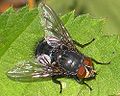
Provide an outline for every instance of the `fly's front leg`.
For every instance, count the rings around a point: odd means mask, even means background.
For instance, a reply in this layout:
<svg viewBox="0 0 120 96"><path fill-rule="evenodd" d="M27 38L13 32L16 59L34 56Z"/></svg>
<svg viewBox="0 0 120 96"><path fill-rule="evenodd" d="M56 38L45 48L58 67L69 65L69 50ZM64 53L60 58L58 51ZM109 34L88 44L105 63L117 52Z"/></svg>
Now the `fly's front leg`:
<svg viewBox="0 0 120 96"><path fill-rule="evenodd" d="M88 84L84 82L84 79L80 79L76 76L74 76L74 78L79 84L83 84L87 86L90 90L91 92L92 90L92 89Z"/></svg>
<svg viewBox="0 0 120 96"><path fill-rule="evenodd" d="M112 62L100 62L92 58L91 58L93 62L95 62L97 64L107 65L111 63Z"/></svg>
<svg viewBox="0 0 120 96"><path fill-rule="evenodd" d="M82 48L86 47L87 46L92 43L95 39L92 39L91 41L85 44L81 44L78 42L74 40L73 39L73 43Z"/></svg>
<svg viewBox="0 0 120 96"><path fill-rule="evenodd" d="M60 85L60 93L62 93L62 86L61 82L57 80L57 78L61 78L63 76L52 76L52 81L55 83Z"/></svg>

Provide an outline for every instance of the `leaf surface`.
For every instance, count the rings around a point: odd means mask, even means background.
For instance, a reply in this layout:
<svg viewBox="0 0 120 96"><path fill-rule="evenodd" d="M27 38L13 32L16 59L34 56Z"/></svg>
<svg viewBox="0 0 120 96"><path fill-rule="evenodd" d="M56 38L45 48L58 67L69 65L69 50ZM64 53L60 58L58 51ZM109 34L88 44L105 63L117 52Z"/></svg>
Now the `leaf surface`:
<svg viewBox="0 0 120 96"><path fill-rule="evenodd" d="M24 8L15 13L12 9L0 15L0 74L1 72L0 79L0 86L1 90L0 92L1 96L62 96L111 96L118 95L120 92L120 70L119 72L120 66L119 67L120 58L120 41L119 36L116 35L112 36L104 35L104 33L102 33L102 29L104 25L105 21L105 19L97 19L93 18L88 14L80 16L74 18L74 14L73 12L66 14L62 17L62 19L72 38L73 39L81 43L82 44L84 44L95 38L95 41L91 44L83 49L78 47L79 50L86 55L95 59L101 62L107 62L111 61L111 64L107 65L98 65L94 63L96 71L97 71L98 75L97 75L95 80L86 81L93 89L93 91L90 91L89 88L84 85L79 85L75 80L66 78L58 79L62 82L63 86L63 92L61 95L59 92L59 85L54 84L51 80L52 79L46 80L40 79L39 81L35 82L19 82L10 80L6 75L6 72L18 63L24 60L33 59L34 57L34 52L36 45L44 36L44 31L41 26L39 22L38 10L36 9L30 11L26 8Z"/></svg>

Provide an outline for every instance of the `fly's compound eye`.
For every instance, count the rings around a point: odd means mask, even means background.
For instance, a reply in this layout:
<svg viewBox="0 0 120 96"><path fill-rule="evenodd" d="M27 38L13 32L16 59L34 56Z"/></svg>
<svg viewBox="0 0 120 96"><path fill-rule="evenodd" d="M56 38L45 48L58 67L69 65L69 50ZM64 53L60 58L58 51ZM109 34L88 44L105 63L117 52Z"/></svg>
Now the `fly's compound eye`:
<svg viewBox="0 0 120 96"><path fill-rule="evenodd" d="M83 62L83 64L85 64L87 66L93 66L92 61L90 58L86 57Z"/></svg>
<svg viewBox="0 0 120 96"><path fill-rule="evenodd" d="M84 66L80 66L77 72L77 77L80 78L85 78L86 74L86 70Z"/></svg>
<svg viewBox="0 0 120 96"><path fill-rule="evenodd" d="M80 66L77 72L77 77L81 79L84 78L86 78L93 77L91 78L95 77L95 73L97 72L89 67L85 66Z"/></svg>

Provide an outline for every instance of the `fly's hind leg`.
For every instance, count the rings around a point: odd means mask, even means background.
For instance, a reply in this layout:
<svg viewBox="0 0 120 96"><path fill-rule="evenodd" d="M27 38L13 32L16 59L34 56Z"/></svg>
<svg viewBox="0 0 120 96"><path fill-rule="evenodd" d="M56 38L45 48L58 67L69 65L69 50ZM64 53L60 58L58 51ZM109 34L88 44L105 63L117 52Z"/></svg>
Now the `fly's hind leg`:
<svg viewBox="0 0 120 96"><path fill-rule="evenodd" d="M57 80L57 78L61 78L61 76L52 76L52 81L55 83L60 85L60 93L62 93L62 86L61 82Z"/></svg>
<svg viewBox="0 0 120 96"><path fill-rule="evenodd" d="M85 44L81 44L78 42L74 40L73 39L73 43L82 48L83 48L87 46L92 43L95 39L93 38L91 41Z"/></svg>

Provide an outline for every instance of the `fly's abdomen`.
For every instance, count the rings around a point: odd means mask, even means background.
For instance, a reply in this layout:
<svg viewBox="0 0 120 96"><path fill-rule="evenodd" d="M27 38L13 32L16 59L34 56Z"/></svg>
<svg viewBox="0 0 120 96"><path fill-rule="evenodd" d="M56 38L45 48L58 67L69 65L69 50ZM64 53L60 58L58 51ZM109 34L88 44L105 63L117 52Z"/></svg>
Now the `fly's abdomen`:
<svg viewBox="0 0 120 96"><path fill-rule="evenodd" d="M35 53L36 58L38 62L46 65L49 64L51 64L53 60L53 53L52 55L53 51L52 53L53 49L53 47L49 46L51 45L48 45L46 41L41 41L37 46Z"/></svg>
<svg viewBox="0 0 120 96"><path fill-rule="evenodd" d="M36 57L42 54L50 55L51 51L53 48L49 45L48 45L46 41L41 41L37 46L36 50L35 51L35 55Z"/></svg>

